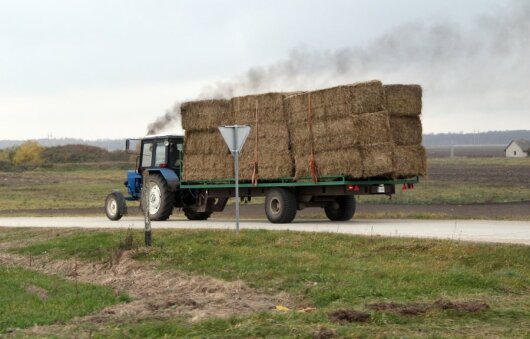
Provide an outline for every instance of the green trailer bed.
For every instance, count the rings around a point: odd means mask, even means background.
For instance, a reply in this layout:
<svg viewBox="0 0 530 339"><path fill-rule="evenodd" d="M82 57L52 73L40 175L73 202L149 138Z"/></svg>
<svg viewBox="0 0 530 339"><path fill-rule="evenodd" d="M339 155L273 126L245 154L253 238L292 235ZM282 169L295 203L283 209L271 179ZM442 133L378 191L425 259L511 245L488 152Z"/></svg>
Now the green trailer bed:
<svg viewBox="0 0 530 339"><path fill-rule="evenodd" d="M419 177L408 178L404 179L368 179L350 180L343 176L329 176L327 177L319 177L316 183L311 180L311 178L303 178L296 180L293 178L281 178L269 180L260 180L257 184L253 184L249 181L239 181L239 188L260 188L283 187L308 187L347 185L355 186L390 185L415 184L419 182ZM234 179L224 179L222 180L184 181L180 183L180 189L203 189L226 188L235 188L235 183Z"/></svg>

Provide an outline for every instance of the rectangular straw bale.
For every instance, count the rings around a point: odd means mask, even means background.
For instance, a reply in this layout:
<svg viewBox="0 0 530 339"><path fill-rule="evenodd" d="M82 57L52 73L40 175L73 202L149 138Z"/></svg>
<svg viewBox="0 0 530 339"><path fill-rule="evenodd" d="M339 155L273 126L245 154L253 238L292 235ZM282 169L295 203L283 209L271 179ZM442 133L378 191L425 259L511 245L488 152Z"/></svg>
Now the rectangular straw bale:
<svg viewBox="0 0 530 339"><path fill-rule="evenodd" d="M392 142L392 135L391 133L389 119L387 111L380 111L380 112L355 115L349 118L353 120L353 128L350 132L358 145L380 144L381 143Z"/></svg>
<svg viewBox="0 0 530 339"><path fill-rule="evenodd" d="M292 96L285 98L285 109L290 122L297 123L308 119L309 93L311 97L311 107L313 120L317 120L335 117L345 117L354 114L377 112L383 110L384 104L384 91L381 81L369 81L319 90Z"/></svg>
<svg viewBox="0 0 530 339"><path fill-rule="evenodd" d="M184 152L186 155L199 154L207 155L212 154L229 154L229 150L220 133L216 128L211 130L186 130L185 133L184 148Z"/></svg>
<svg viewBox="0 0 530 339"><path fill-rule="evenodd" d="M284 95L281 93L268 93L264 94L235 97L230 100L232 113L236 124L247 124L251 125L255 124L256 118L256 109L257 107L258 121L263 122L286 122L283 110L283 103Z"/></svg>
<svg viewBox="0 0 530 339"><path fill-rule="evenodd" d="M334 150L351 147L357 144L357 139L354 133L354 121L350 118L342 119L327 119L314 122L312 127L313 135L313 143L315 152L321 152ZM309 128L306 121L300 123L291 125L290 132L291 145L293 154L307 154L310 150L311 143Z"/></svg>
<svg viewBox="0 0 530 339"><path fill-rule="evenodd" d="M280 152L276 153L265 153L260 155L258 166L258 180L279 178L284 177L292 177L294 174L294 170L293 161L289 152ZM254 169L254 156L241 156L239 164L239 174L241 180L251 180Z"/></svg>
<svg viewBox="0 0 530 339"><path fill-rule="evenodd" d="M363 173L361 153L359 147L350 147L352 148L319 152L315 153L315 160L318 176L341 175L347 176L349 178L361 178ZM310 159L310 155L306 154L307 155L295 155L295 177L298 179L311 176L309 163Z"/></svg>
<svg viewBox="0 0 530 339"><path fill-rule="evenodd" d="M380 112L354 115L338 119L331 119L321 120L313 123L313 141L315 152L328 151L348 148L357 145L363 145L390 142L392 141L388 115L385 110ZM291 142L294 154L306 154L310 146L310 135L309 128L306 123L300 123L292 126L291 131Z"/></svg>
<svg viewBox="0 0 530 339"><path fill-rule="evenodd" d="M294 162L292 156L289 152L280 152L275 154L273 153L269 153L265 154L260 158L258 175L259 173L259 179L269 179L290 177L294 177Z"/></svg>
<svg viewBox="0 0 530 339"><path fill-rule="evenodd" d="M378 144L361 146L361 153L363 165L363 177L367 178L378 177L383 177L388 178L393 176L393 162L394 144L390 142Z"/></svg>
<svg viewBox="0 0 530 339"><path fill-rule="evenodd" d="M289 135L287 127L284 123L274 123L263 123L258 126L258 158L259 178L289 177L293 175L294 168L293 161L290 154L289 139ZM257 129L254 126L248 136L240 156L242 178L243 177L250 179L252 174L256 157L256 133Z"/></svg>
<svg viewBox="0 0 530 339"><path fill-rule="evenodd" d="M217 129L217 127L234 123L229 101L222 99L217 99L213 100L205 100L185 102L181 105L182 127L185 130L200 130Z"/></svg>
<svg viewBox="0 0 530 339"><path fill-rule="evenodd" d="M262 123L256 128L255 126L251 126L251 130L242 149L242 154L250 153L254 154L256 139L256 134L258 130L258 151L261 152L289 151L289 132L287 126L281 123Z"/></svg>
<svg viewBox="0 0 530 339"><path fill-rule="evenodd" d="M395 147L394 155L393 159L394 175L397 178L408 178L416 176L425 176L427 173L427 169L426 152L423 146L419 145L414 145L412 146L399 146Z"/></svg>
<svg viewBox="0 0 530 339"><path fill-rule="evenodd" d="M234 174L232 156L227 154L214 154L208 155L198 154L184 155L183 180L211 180L233 178Z"/></svg>
<svg viewBox="0 0 530 339"><path fill-rule="evenodd" d="M421 114L422 106L422 88L418 85L406 85L397 84L393 85L385 85L384 88L386 105L386 109L389 111L390 115L404 115L415 116Z"/></svg>
<svg viewBox="0 0 530 339"><path fill-rule="evenodd" d="M419 116L390 116L390 127L395 144L399 146L413 145L417 145L421 144L422 140L422 126L421 121Z"/></svg>

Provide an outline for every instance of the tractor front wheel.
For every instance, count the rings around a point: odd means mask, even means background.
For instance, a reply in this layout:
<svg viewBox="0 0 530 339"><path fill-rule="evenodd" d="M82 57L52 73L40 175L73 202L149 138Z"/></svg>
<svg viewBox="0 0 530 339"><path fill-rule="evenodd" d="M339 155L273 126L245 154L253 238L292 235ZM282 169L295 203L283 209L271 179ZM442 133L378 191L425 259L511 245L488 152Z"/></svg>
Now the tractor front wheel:
<svg viewBox="0 0 530 339"><path fill-rule="evenodd" d="M107 216L110 220L114 221L121 220L122 216L127 214L127 208L126 204L125 199L122 193L118 191L114 191L106 197L105 204L105 211Z"/></svg>

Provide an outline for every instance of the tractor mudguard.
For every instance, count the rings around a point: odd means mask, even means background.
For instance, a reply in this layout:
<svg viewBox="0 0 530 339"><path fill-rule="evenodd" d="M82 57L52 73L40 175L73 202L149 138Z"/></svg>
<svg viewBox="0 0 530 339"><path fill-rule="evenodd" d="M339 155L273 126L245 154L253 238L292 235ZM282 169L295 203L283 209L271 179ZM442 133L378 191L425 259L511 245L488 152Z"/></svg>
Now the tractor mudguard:
<svg viewBox="0 0 530 339"><path fill-rule="evenodd" d="M149 174L160 173L166 181L170 189L170 190L175 191L177 188L179 183L179 179L177 175L173 169L165 168L159 168L155 169L150 169Z"/></svg>

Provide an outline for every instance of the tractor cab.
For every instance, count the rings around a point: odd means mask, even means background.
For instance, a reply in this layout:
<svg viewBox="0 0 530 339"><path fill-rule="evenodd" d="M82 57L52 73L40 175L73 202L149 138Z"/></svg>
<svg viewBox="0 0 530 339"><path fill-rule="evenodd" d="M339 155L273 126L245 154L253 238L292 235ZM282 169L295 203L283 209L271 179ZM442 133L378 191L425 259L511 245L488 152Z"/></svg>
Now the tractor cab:
<svg viewBox="0 0 530 339"><path fill-rule="evenodd" d="M183 146L184 136L166 135L164 136L150 136L143 139L126 139L126 149L127 153L138 155L136 163L136 170L140 175L145 169L154 170L162 168L167 169L171 169L175 171L175 173L179 173L181 163L183 156Z"/></svg>

